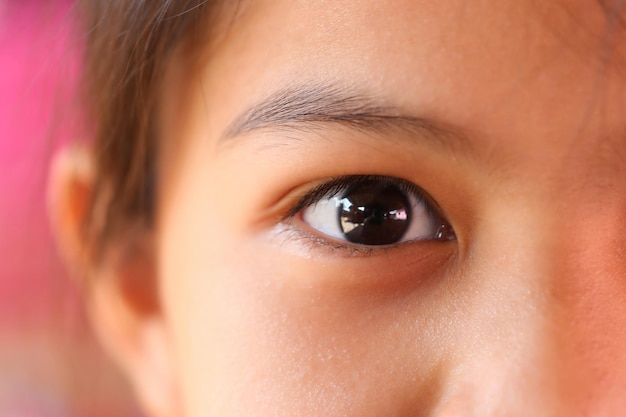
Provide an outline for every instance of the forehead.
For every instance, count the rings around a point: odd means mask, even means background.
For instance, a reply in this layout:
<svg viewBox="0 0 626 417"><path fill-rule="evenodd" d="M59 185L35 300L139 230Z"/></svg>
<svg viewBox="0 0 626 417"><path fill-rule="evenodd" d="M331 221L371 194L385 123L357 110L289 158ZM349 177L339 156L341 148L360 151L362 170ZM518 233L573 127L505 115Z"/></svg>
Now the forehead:
<svg viewBox="0 0 626 417"><path fill-rule="evenodd" d="M376 96L405 113L436 120L466 132L473 157L492 164L505 163L508 169L518 166L533 170L549 166L580 171L582 166L621 169L621 145L625 130L623 120L624 96L621 30L601 3L593 0L573 1L496 0L474 1L459 0L437 1L401 0L386 2L369 0L349 1L323 1L261 0L240 3L235 17L224 17L225 30L208 49L209 60L201 75L203 88L219 105L210 107L211 136L219 137L223 128L249 106L285 87L329 82ZM590 153L598 156L590 161Z"/></svg>

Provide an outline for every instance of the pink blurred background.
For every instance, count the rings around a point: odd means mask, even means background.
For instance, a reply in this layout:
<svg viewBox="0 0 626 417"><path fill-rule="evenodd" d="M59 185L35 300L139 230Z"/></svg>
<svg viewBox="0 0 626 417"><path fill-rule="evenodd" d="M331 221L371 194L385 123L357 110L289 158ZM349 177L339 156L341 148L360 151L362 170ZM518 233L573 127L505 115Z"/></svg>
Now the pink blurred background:
<svg viewBox="0 0 626 417"><path fill-rule="evenodd" d="M46 215L46 179L49 162L55 151L69 141L81 138L80 116L76 109L75 96L82 38L81 31L76 29L72 0L0 0L0 417L139 416L129 396L129 389L97 347L87 326L76 289L72 285L54 250Z"/></svg>

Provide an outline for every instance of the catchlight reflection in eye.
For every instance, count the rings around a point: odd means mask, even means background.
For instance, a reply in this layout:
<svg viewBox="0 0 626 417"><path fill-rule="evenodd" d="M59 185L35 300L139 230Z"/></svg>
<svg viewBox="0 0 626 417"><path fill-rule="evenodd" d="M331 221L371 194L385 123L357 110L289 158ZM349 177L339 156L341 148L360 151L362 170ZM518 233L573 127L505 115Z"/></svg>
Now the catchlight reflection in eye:
<svg viewBox="0 0 626 417"><path fill-rule="evenodd" d="M412 187L391 178L370 179L348 178L345 186L322 197L304 209L302 215L303 221L318 232L334 239L360 245L374 246L379 245L389 245L401 242L417 240L442 239L441 231L449 228L423 198Z"/></svg>

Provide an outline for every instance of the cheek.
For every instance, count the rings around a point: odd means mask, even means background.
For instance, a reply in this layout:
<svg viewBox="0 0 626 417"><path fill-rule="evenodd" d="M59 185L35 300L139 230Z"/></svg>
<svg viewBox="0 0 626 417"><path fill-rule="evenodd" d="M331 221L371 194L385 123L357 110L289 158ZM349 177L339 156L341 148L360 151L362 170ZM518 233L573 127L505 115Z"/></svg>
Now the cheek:
<svg viewBox="0 0 626 417"><path fill-rule="evenodd" d="M167 315L170 320L183 387L182 391L190 416L243 414L278 415L308 415L314 411L325 410L324 415L341 415L354 412L365 405L379 408L382 415L398 408L400 400L381 397L372 403L371 398L381 392L393 392L395 397L408 387L416 390L438 378L439 364L432 352L436 339L432 337L432 316L416 314L411 308L427 308L411 299L419 296L414 286L399 281L391 285L379 285L381 277L358 268L325 265L280 251L272 244L262 245L257 237L248 240L228 237L228 231L215 224L215 235L200 239L179 229L180 233L167 239L172 244L163 247L162 279ZM365 286L351 284L360 277L373 282ZM413 287L406 297L397 295L408 287ZM420 404L428 401L428 394L424 393ZM392 339L396 343L381 343ZM411 392L412 404L416 394Z"/></svg>

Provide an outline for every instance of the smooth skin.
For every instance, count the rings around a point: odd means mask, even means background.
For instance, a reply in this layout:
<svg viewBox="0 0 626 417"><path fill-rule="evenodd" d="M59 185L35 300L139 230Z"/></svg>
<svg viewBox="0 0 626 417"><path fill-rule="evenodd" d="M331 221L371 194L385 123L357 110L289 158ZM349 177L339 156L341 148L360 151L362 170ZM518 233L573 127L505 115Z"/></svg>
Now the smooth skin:
<svg viewBox="0 0 626 417"><path fill-rule="evenodd" d="M324 1L262 0L243 3L232 13L226 9L211 43L194 55L200 65L190 65L187 57L174 58L164 87L157 220L153 231L134 231L114 244L104 262L94 264L88 254L95 243L83 240L78 231L95 174L89 170L89 150L68 152L57 161L51 184L52 216L66 256L86 277L89 310L103 343L130 376L147 410L158 417L259 416L619 416L626 410L626 117L622 32L594 1L464 0ZM362 248L328 237L306 224L300 214L284 218L303 195L330 178L359 174L397 177L418 185L430 195L456 234L454 241L418 240L381 248ZM327 99L335 94L363 97L384 115L385 124L367 127L331 120L273 119L245 126L245 115L282 92L305 90Z"/></svg>

